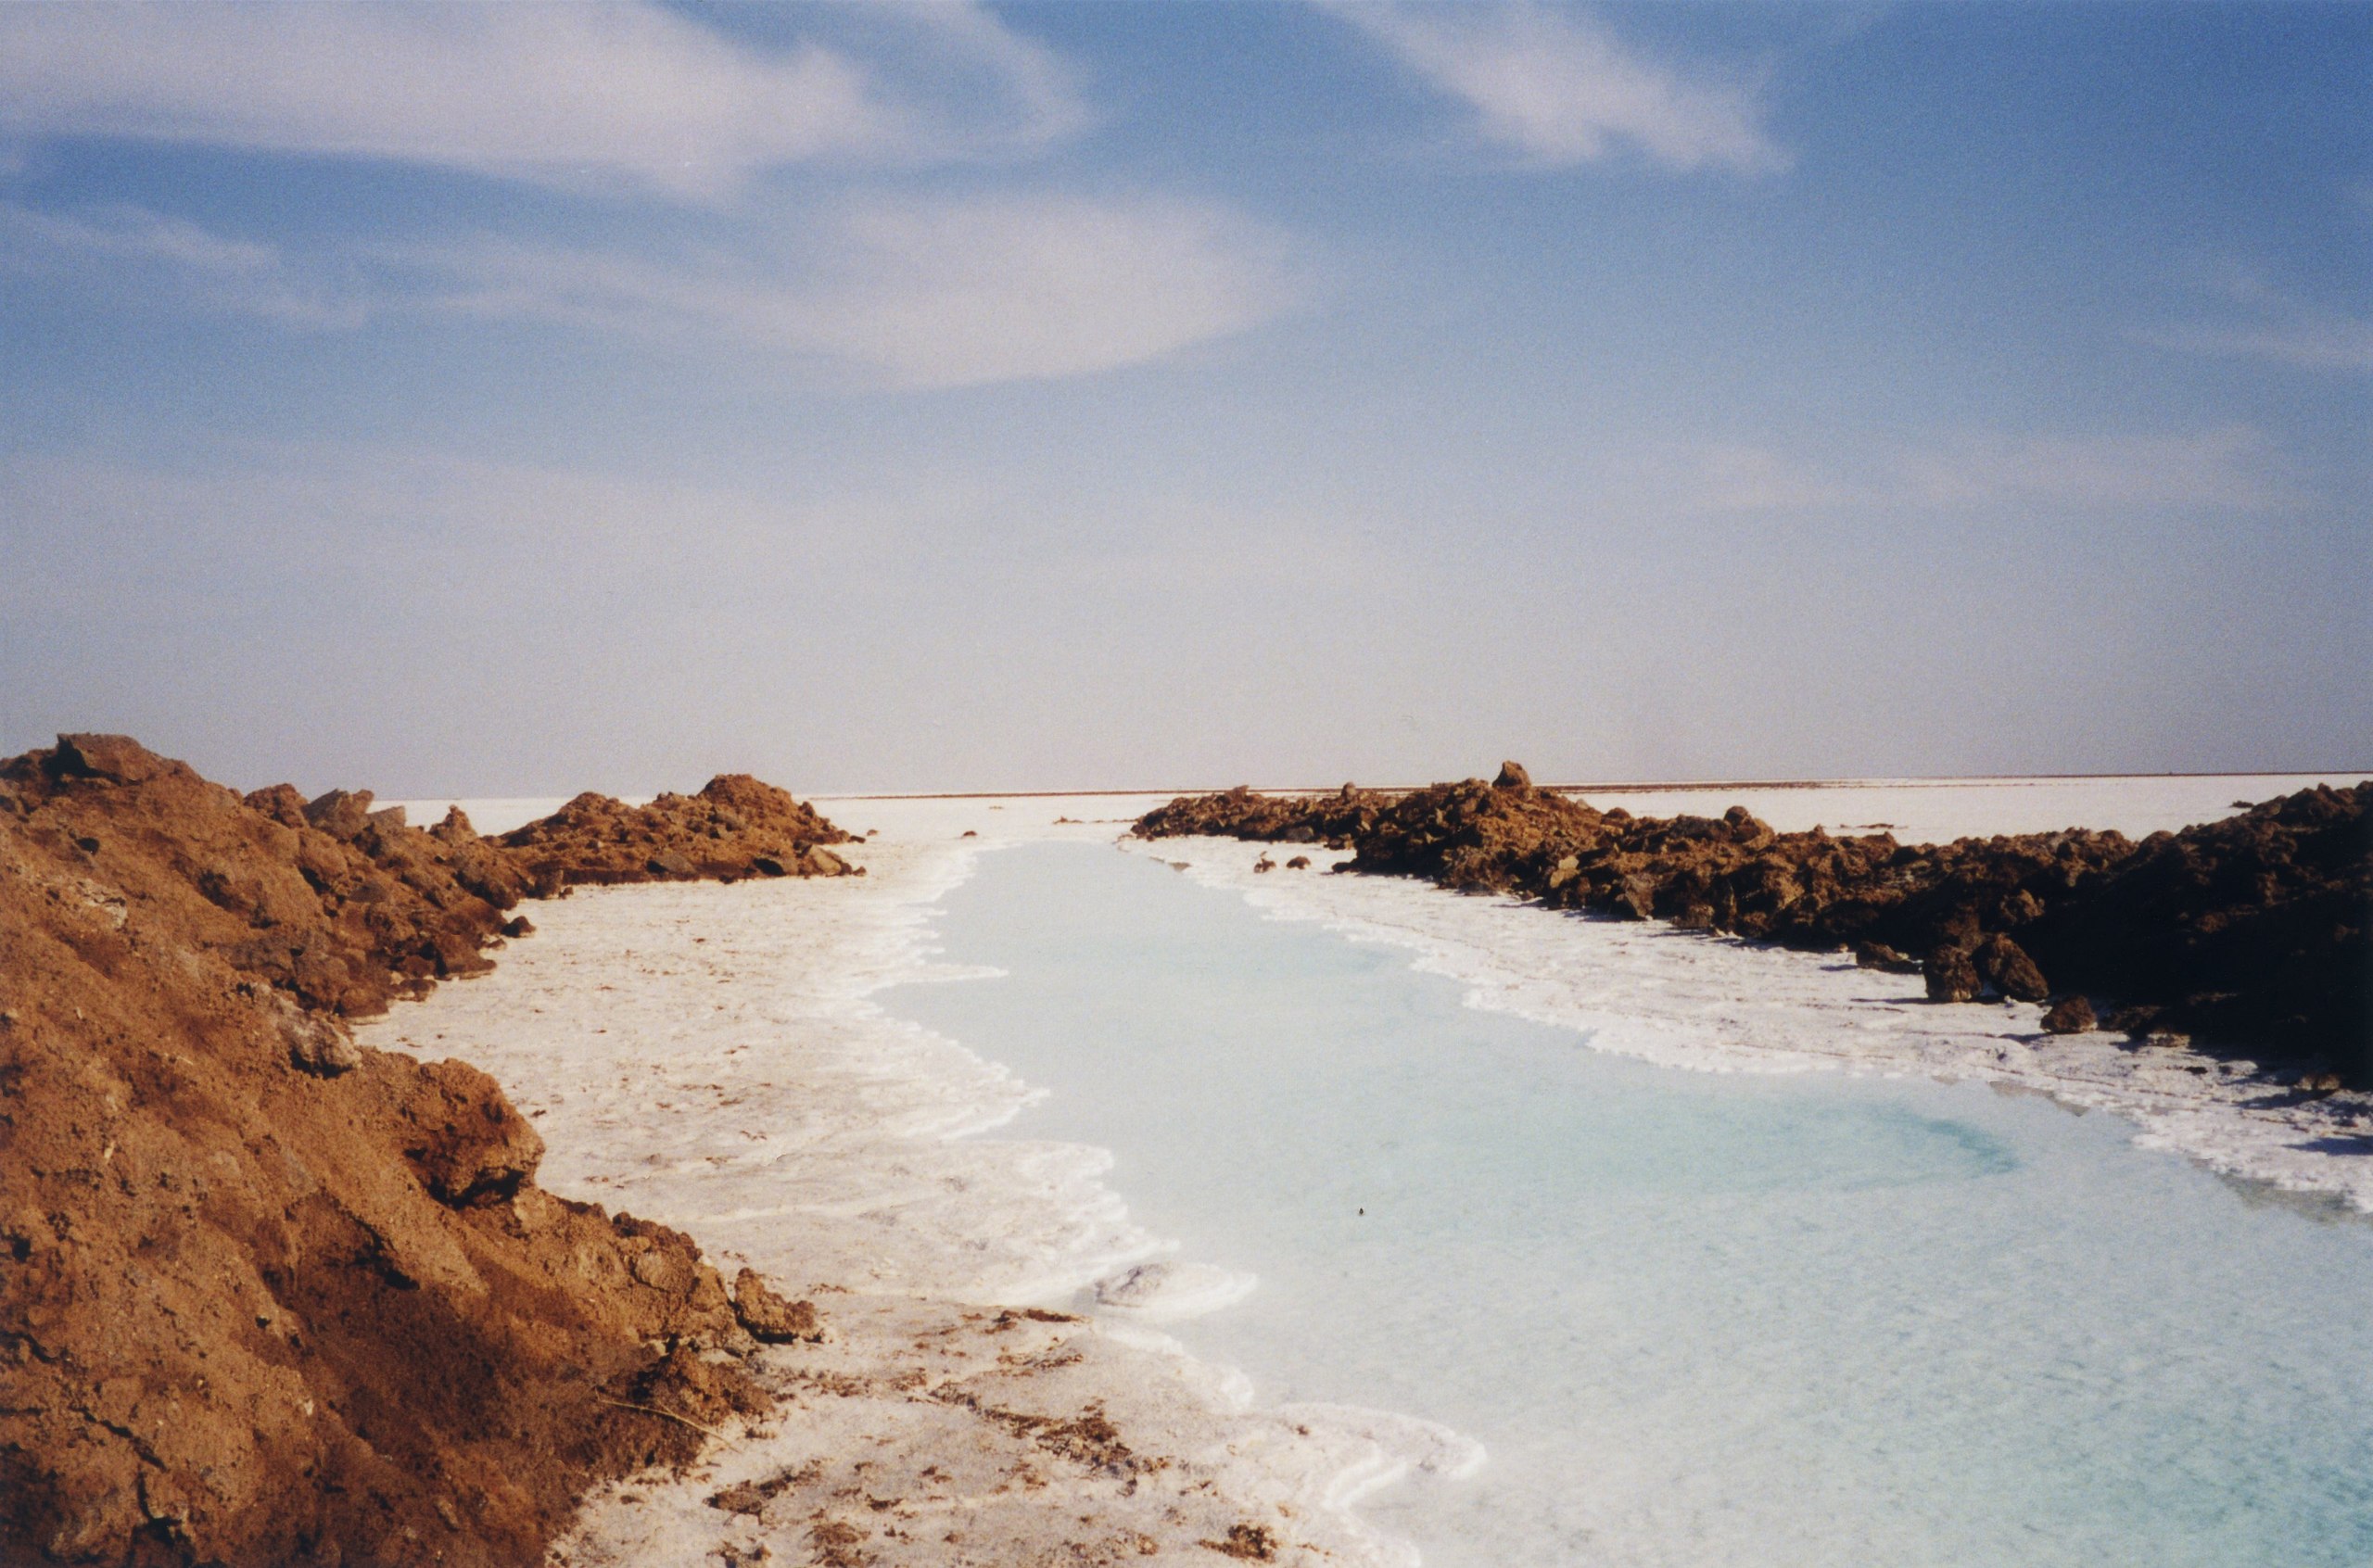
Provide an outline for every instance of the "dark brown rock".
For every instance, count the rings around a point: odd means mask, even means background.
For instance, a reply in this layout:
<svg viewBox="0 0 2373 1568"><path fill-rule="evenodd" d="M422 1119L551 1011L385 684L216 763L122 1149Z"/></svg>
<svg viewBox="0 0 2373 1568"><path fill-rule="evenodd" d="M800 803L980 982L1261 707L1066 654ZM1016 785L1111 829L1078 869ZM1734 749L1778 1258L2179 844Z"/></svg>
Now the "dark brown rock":
<svg viewBox="0 0 2373 1568"><path fill-rule="evenodd" d="M1528 771L1521 764L1512 761L1504 761L1493 781L1493 788L1505 790L1509 789L1529 790L1533 786Z"/></svg>
<svg viewBox="0 0 2373 1568"><path fill-rule="evenodd" d="M2041 1025L2048 1033L2069 1034L2092 1031L2098 1026L2095 1011L2087 998L2082 995L2070 995L2056 1002L2044 1015Z"/></svg>
<svg viewBox="0 0 2373 1568"><path fill-rule="evenodd" d="M1858 967L1903 975L1921 973L1921 962L1883 942L1864 942L1857 944L1854 949Z"/></svg>
<svg viewBox="0 0 2373 1568"><path fill-rule="evenodd" d="M1940 944L1928 954L1922 965L1928 1001L1938 1003L1959 1003L1972 1001L1979 994L1983 982L1969 950L1951 944Z"/></svg>
<svg viewBox="0 0 2373 1568"><path fill-rule="evenodd" d="M1818 952L1873 943L1900 955L1988 944L1985 976L2005 995L2043 1001L2047 981L2157 1008L2151 1027L2264 1060L2331 1058L2367 1084L2373 1078L2373 783L2303 790L2226 818L2141 841L2085 829L1908 846L1884 834L1776 833L1737 806L1721 817L1638 818L1547 791L1465 781L1391 794L1349 787L1327 796L1260 796L1246 789L1175 800L1141 818L1135 831L1147 838L1198 833L1289 842L1301 833L1356 853L1345 870L1425 877L1446 888L1533 896L1551 905L1666 919Z"/></svg>
<svg viewBox="0 0 2373 1568"><path fill-rule="evenodd" d="M57 766L65 775L127 784L140 783L158 777L180 765L157 755L129 737L116 734L81 733L57 736Z"/></svg>
<svg viewBox="0 0 2373 1568"><path fill-rule="evenodd" d="M308 803L303 813L308 824L336 840L350 841L359 836L368 822L373 793L368 790L353 791L335 788Z"/></svg>
<svg viewBox="0 0 2373 1568"><path fill-rule="evenodd" d="M2049 989L2041 971L2018 942L1999 932L1984 939L1973 952L1972 960L1980 977L2002 995L2018 1001L2041 1002L2049 996Z"/></svg>

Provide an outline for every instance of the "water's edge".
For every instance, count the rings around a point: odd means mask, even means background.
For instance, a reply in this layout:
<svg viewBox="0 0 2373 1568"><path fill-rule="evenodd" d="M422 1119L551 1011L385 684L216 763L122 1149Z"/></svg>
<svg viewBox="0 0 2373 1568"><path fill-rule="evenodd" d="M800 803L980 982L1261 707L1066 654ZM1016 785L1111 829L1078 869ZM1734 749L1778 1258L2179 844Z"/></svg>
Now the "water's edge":
<svg viewBox="0 0 2373 1568"><path fill-rule="evenodd" d="M2257 1076L2254 1065L2180 1049L2132 1049L2106 1033L2055 1037L2040 1029L2041 1007L2029 1004L1929 1005L1915 980L1856 967L1848 961L1702 933L1554 911L1517 899L1456 894L1406 879L1332 874L1345 855L1319 853L1310 871L1254 870L1268 846L1225 839L1121 839L1119 848L1169 864L1203 884L1236 891L1275 918L1315 921L1350 938L1411 952L1413 967L1459 981L1470 1005L1577 1031L1593 1048L1699 1071L1908 1073L1989 1081L2011 1092L2037 1092L2075 1111L2107 1110L2135 1124L2138 1146L2176 1150L2219 1174L2373 1217L2373 1122L2355 1096L2299 1095Z"/></svg>

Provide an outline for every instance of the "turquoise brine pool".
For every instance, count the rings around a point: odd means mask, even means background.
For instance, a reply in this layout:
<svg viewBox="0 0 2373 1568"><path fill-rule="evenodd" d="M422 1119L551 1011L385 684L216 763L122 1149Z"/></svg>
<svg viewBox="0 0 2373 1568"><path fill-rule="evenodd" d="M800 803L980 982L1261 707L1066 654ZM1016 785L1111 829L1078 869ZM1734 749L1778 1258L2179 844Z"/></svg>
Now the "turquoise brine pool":
<svg viewBox="0 0 2373 1568"><path fill-rule="evenodd" d="M1263 1397L1386 1407L1443 1423L1484 1443L1491 1459L1471 1479L1405 1486L1369 1499L1363 1511L1442 1565L2194 1565L2373 1564L2373 1224L2224 1182L2171 1155L2135 1149L2128 1124L1973 1085L1877 1078L1691 1074L1593 1052L1582 1035L1462 1006L1458 986L1313 925L1268 921L1240 899L1110 848L1041 844L987 854L940 917L946 959L1003 969L1002 979L895 990L883 1001L1049 1091L1009 1132L1112 1149L1111 1187L1186 1259L1258 1273L1260 1288L1236 1307L1166 1327L1198 1354L1244 1369Z"/></svg>

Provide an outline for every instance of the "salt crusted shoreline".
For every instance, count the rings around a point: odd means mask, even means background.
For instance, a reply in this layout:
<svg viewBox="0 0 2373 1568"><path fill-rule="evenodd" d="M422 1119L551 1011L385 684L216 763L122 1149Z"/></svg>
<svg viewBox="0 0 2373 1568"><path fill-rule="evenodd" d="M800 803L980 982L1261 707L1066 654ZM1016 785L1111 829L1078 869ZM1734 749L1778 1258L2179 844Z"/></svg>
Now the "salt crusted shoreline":
<svg viewBox="0 0 2373 1568"><path fill-rule="evenodd" d="M1129 1562L1153 1551L1186 1560L1377 1564L1414 1562L1415 1552L1362 1524L1351 1506L1368 1490L1413 1472L1456 1473L1480 1460L1472 1444L1416 1420L1336 1407L1260 1407L1241 1376L1203 1364L1126 1312L1083 1316L1088 1285L1161 1253L1099 1180L1109 1157L1073 1144L971 1136L1011 1118L1031 1092L956 1043L885 1015L869 998L882 986L963 975L931 963L929 917L936 899L969 874L977 848L939 824L933 832L857 850L865 879L587 891L551 909L535 942L516 945L495 976L401 1010L366 1032L369 1044L461 1056L496 1076L547 1141L547 1186L686 1229L720 1265L750 1264L818 1302L834 1334L830 1344L770 1347L742 1364L781 1400L769 1416L721 1430L687 1473L646 1474L591 1494L552 1561L591 1566L769 1561L919 1564Z"/></svg>
<svg viewBox="0 0 2373 1568"><path fill-rule="evenodd" d="M930 911L998 839L1112 841L1135 802L835 803L854 828L883 821L894 835L854 853L872 872L864 881L603 890L554 906L540 938L514 949L498 975L397 1013L373 1043L465 1056L501 1079L548 1141L547 1184L683 1227L727 1270L744 1261L816 1297L835 1331L831 1344L768 1347L745 1365L783 1401L772 1416L721 1431L691 1471L615 1483L592 1495L552 1561L574 1567L725 1561L934 1563L1135 1561L1150 1549L1208 1561L1408 1562L1415 1553L1361 1524L1351 1507L1367 1490L1411 1473L1457 1474L1481 1456L1453 1434L1375 1411L1258 1407L1247 1384L1121 1313L1087 1319L1087 1283L1161 1252L1099 1181L1107 1160L1092 1148L966 1134L994 1130L1029 1101L1029 1089L956 1043L887 1016L869 998L883 986L967 975L931 961ZM1368 878L1253 869L1265 846L1235 840L1122 841L1267 910L1411 951L1415 967L1460 980L1473 1003L1587 1031L1589 1044L1691 1069L1910 1072L1982 1080L2132 1119L2138 1144L2177 1150L2226 1173L2373 1208L2373 1121L2360 1094L2303 1100L2230 1063L2176 1051L2126 1052L2100 1036L2045 1037L2034 1005L1933 1009L1912 981L1815 955Z"/></svg>
<svg viewBox="0 0 2373 1568"><path fill-rule="evenodd" d="M2137 1124L2137 1144L2179 1152L2221 1173L2373 1210L2373 1094L2305 1094L2259 1074L2254 1065L2177 1048L2134 1049L2106 1034L2048 1035L2035 1003L1942 1008L1925 1005L1920 979L1856 967L1851 957L1783 950L1729 937L1545 909L1514 898L1458 895L1409 879L1324 874L1350 854L1320 851L1308 870L1254 871L1273 844L1200 837L1126 841L1124 849L1173 864L1205 884L1235 890L1276 917L1317 920L1351 937L1411 950L1415 967L1459 980L1472 1004L1582 1031L1591 1046L1688 1069L1749 1071L1836 1070L1979 1080L2047 1095L2076 1109L2111 1111Z"/></svg>

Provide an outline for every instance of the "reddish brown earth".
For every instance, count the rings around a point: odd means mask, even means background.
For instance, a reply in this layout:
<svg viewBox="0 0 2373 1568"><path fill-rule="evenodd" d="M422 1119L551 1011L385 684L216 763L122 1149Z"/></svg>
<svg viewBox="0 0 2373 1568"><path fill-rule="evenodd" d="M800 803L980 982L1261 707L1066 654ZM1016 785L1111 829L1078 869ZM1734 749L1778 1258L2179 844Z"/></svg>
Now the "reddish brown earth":
<svg viewBox="0 0 2373 1568"><path fill-rule="evenodd" d="M2232 817L2141 840L2088 830L1903 845L1888 835L1780 834L1735 805L1722 817L1640 818L1535 787L1512 763L1491 784L1476 779L1396 794L1346 787L1326 797L1262 796L1246 790L1176 800L1139 820L1141 837L1205 834L1354 849L1351 871L1425 877L1446 888L1519 894L1556 906L1728 932L1802 949L1852 948L1866 966L1925 974L1931 999L1954 1003L1990 994L2069 1003L2052 1009L2046 1027L2073 1031L2092 1027L2091 995L2121 1005L2110 1022L2137 1038L2182 1031L2204 1045L2291 1061L2323 1062L2373 1083L2373 781L2340 790L2324 786L2258 804Z"/></svg>
<svg viewBox="0 0 2373 1568"><path fill-rule="evenodd" d="M535 1561L592 1482L693 1453L704 1426L762 1399L735 1359L753 1347L743 1308L769 1339L818 1332L813 1310L745 1276L731 1292L684 1235L553 1196L534 1184L542 1143L482 1071L356 1047L345 1022L488 967L519 901L676 855L700 875L744 874L780 855L786 875L831 869L795 848L844 837L783 792L737 776L637 813L593 796L502 842L478 838L457 813L428 833L339 791L308 803L286 785L243 797L121 737L82 736L0 764L0 1562L513 1564Z"/></svg>
<svg viewBox="0 0 2373 1568"><path fill-rule="evenodd" d="M552 816L502 836L500 841L536 874L569 883L611 883L677 879L846 874L848 865L823 846L853 841L806 804L746 775L721 775L693 796L665 794L639 809L594 793L580 794Z"/></svg>

